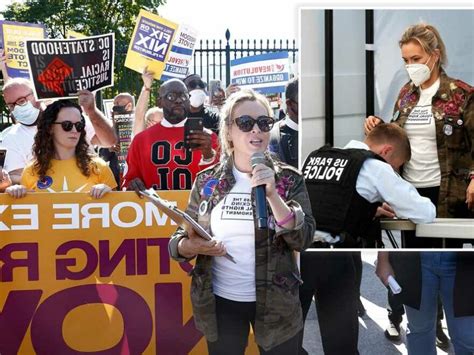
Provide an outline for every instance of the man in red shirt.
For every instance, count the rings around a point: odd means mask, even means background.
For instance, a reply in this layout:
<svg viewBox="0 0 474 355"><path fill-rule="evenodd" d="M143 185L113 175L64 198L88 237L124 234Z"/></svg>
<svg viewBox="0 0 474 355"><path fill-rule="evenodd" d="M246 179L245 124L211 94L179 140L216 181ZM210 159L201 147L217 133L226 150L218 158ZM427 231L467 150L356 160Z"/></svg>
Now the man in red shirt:
<svg viewBox="0 0 474 355"><path fill-rule="evenodd" d="M160 190L177 190L190 189L197 173L203 169L217 162L218 141L216 134L206 129L202 131L193 131L189 136L188 141L197 148L184 149L184 126L187 119L187 110L189 106L189 95L186 87L182 81L175 79L171 79L160 86L157 106L163 109L163 121L141 132L135 136L129 149L122 187L137 191L152 188Z"/></svg>

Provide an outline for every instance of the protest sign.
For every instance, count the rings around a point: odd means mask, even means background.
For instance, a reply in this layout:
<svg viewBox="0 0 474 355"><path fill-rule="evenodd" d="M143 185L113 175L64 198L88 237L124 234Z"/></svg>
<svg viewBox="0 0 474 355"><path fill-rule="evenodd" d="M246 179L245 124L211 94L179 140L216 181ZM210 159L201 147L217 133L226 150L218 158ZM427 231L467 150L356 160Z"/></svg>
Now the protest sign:
<svg viewBox="0 0 474 355"><path fill-rule="evenodd" d="M102 104L103 102L103 111L107 118L112 121L113 119L113 115L112 111L114 104L114 100L112 99L103 99Z"/></svg>
<svg viewBox="0 0 474 355"><path fill-rule="evenodd" d="M70 39L74 39L87 37L84 34L70 30L68 30L67 33L67 38Z"/></svg>
<svg viewBox="0 0 474 355"><path fill-rule="evenodd" d="M140 198L133 192L111 192L98 201L83 193L32 193L21 199L14 199L5 194L0 194L1 217L0 232L0 354L71 354L76 353L127 354L188 354L195 355L207 353L205 341L200 332L195 330L190 299L190 278L187 274L193 266L189 262L179 263L170 260L167 248L169 238L176 228L165 214L161 213L153 203ZM165 198L176 203L179 208L185 208L189 193L185 191L159 192ZM254 341L250 341L247 353L258 354Z"/></svg>
<svg viewBox="0 0 474 355"><path fill-rule="evenodd" d="M264 54L240 58L231 61L231 83L236 84L241 87L246 87L251 88L263 94L277 93L285 91L285 87L289 79L289 61L288 52L273 52Z"/></svg>
<svg viewBox="0 0 474 355"><path fill-rule="evenodd" d="M129 112L119 113L113 112L113 118L114 126L117 132L119 149L117 156L119 163L120 175L122 176L125 168L126 158L128 153L129 147L131 143L134 120L134 112Z"/></svg>
<svg viewBox="0 0 474 355"><path fill-rule="evenodd" d="M36 99L63 98L76 97L79 90L95 91L102 88L113 86L114 48L114 33L110 34L72 39L27 40L26 44L31 77L35 88Z"/></svg>
<svg viewBox="0 0 474 355"><path fill-rule="evenodd" d="M12 78L19 77L30 79L27 56L25 48L25 39L40 39L45 38L45 30L44 25L9 21L0 21L0 27L2 42L1 48L4 48L7 60L6 61L7 74Z"/></svg>
<svg viewBox="0 0 474 355"><path fill-rule="evenodd" d="M189 70L189 66L193 56L194 48L197 38L197 31L188 25L182 24L179 28L178 32L174 39L172 47L168 57L164 71L161 78L162 82L172 78L184 79L188 74Z"/></svg>
<svg viewBox="0 0 474 355"><path fill-rule="evenodd" d="M159 16L141 9L135 27L128 50L125 62L125 66L142 74L146 66L148 70L154 72L154 79L160 79L165 66L174 36L177 29L178 25Z"/></svg>

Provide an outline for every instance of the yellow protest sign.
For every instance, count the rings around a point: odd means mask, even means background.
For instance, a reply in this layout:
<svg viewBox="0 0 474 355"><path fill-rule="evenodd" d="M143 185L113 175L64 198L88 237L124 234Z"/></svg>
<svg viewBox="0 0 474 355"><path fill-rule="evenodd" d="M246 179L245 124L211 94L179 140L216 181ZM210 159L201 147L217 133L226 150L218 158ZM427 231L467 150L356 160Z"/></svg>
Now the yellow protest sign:
<svg viewBox="0 0 474 355"><path fill-rule="evenodd" d="M186 263L176 263L170 259L167 248L169 238L176 228L167 216L159 211L154 205L130 192L113 192L99 200L94 200L88 194L74 193L32 193L21 199L16 200L0 193L0 354L66 354L78 352L136 354L206 354L207 348L201 333L195 329L189 296L191 279L186 275L193 265ZM179 208L185 208L188 198L188 191L160 192L163 198L176 202ZM257 353L253 340L246 354Z"/></svg>
<svg viewBox="0 0 474 355"><path fill-rule="evenodd" d="M164 69L178 25L159 16L144 10L141 10L137 19L135 28L131 38L125 62L125 66L142 74L145 67L154 72L154 78L159 80Z"/></svg>
<svg viewBox="0 0 474 355"><path fill-rule="evenodd" d="M26 52L25 39L41 39L45 38L45 30L43 25L39 24L24 23L9 21L1 21L2 37L3 44L7 60L6 61L8 75L12 78L19 77L30 78L28 61Z"/></svg>
<svg viewBox="0 0 474 355"><path fill-rule="evenodd" d="M67 37L68 39L85 38L86 36L84 34L70 30L68 30L67 33Z"/></svg>

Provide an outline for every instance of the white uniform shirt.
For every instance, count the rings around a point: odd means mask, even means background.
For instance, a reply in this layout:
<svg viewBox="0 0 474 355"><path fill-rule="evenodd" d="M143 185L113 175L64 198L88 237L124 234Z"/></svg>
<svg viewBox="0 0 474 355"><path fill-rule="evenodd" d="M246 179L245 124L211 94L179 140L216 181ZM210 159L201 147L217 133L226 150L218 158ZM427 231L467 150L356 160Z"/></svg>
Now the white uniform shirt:
<svg viewBox="0 0 474 355"><path fill-rule="evenodd" d="M415 187L408 182L402 179L393 169L390 165L377 159L370 158L365 160L359 173L356 184L356 190L363 198L372 203L377 202L387 202L393 209L398 218L409 219L418 224L432 222L436 216L436 209L429 199L424 197L420 196ZM369 150L369 147L363 142L352 140L344 147L345 149L352 148Z"/></svg>

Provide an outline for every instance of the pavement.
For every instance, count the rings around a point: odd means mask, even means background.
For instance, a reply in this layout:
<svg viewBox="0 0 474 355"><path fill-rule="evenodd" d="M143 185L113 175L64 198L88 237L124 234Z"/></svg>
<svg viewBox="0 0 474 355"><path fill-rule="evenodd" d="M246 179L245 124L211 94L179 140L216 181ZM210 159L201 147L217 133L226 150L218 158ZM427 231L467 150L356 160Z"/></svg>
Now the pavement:
<svg viewBox="0 0 474 355"><path fill-rule="evenodd" d="M374 263L377 253L374 249L362 251L363 271L361 290L361 300L367 312L363 318L359 318L359 351L361 355L392 355L407 354L406 343L406 333L407 325L405 316L402 325L402 341L394 343L385 338L384 331L388 323L386 307L387 303L387 290L376 276ZM316 311L313 303L308 314L305 325L304 341L303 346L309 354L323 354ZM437 348L437 355L454 354L452 344L447 352ZM443 319L443 325L447 334L446 324Z"/></svg>

